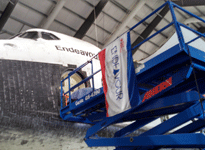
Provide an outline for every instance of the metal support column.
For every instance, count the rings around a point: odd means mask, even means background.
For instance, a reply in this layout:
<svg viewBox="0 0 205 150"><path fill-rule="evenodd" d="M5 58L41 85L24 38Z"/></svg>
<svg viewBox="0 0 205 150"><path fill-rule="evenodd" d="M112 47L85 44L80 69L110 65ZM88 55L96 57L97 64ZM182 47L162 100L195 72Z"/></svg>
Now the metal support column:
<svg viewBox="0 0 205 150"><path fill-rule="evenodd" d="M42 27L42 28L47 29L49 28L51 24L54 20L60 11L63 7L66 2L66 0L62 0L58 1L58 2L53 10L50 14L45 22Z"/></svg>

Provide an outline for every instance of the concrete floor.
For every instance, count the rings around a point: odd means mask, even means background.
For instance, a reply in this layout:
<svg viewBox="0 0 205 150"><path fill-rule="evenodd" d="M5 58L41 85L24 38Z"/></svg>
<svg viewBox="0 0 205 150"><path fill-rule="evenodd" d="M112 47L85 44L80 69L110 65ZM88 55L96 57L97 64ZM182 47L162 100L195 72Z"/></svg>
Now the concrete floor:
<svg viewBox="0 0 205 150"><path fill-rule="evenodd" d="M84 136L81 132L76 131L73 135L68 135L64 134L67 132L56 130L57 131L51 130L53 131L41 130L35 131L32 129L21 129L8 127L0 126L0 150L52 150L93 150L91 149L98 150L111 150L115 148L113 147L108 147L110 148L104 147L99 148L93 147L95 148L89 148L83 140Z"/></svg>

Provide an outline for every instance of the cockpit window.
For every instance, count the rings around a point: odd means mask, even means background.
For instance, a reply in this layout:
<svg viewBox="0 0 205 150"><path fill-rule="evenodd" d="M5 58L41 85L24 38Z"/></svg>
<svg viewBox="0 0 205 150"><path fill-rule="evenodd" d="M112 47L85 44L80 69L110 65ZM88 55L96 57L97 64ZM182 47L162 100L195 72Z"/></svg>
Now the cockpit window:
<svg viewBox="0 0 205 150"><path fill-rule="evenodd" d="M60 40L58 37L50 33L42 32L42 38L48 40Z"/></svg>
<svg viewBox="0 0 205 150"><path fill-rule="evenodd" d="M38 37L38 32L34 31L30 32L26 32L20 35L19 37L24 38L33 39L37 39Z"/></svg>

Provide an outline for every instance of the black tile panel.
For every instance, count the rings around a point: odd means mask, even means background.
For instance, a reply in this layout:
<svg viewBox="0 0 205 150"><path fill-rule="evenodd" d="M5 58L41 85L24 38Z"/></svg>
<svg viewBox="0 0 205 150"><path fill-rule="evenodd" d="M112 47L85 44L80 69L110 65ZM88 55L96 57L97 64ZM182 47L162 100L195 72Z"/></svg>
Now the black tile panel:
<svg viewBox="0 0 205 150"><path fill-rule="evenodd" d="M32 126L31 122L27 121L33 119L24 119L27 118L40 118L36 120L49 120L56 119L61 122L62 121L59 117L59 100L60 92L59 88L60 84L60 78L62 71L67 68L60 65L43 63L9 60L0 60L0 116L1 120L0 124L3 124L3 122L7 122L9 125L13 124L20 125L22 124ZM40 123L36 122L35 125Z"/></svg>

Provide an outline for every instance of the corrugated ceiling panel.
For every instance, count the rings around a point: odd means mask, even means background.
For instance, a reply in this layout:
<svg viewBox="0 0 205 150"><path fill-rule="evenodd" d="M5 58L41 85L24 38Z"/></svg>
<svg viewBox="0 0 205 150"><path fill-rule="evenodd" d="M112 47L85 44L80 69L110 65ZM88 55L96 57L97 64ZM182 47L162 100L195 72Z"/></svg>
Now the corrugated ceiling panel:
<svg viewBox="0 0 205 150"><path fill-rule="evenodd" d="M180 14L183 12L179 11L176 11L175 9L175 14L178 21L181 22L183 22L187 19L185 18L184 17L184 16Z"/></svg>
<svg viewBox="0 0 205 150"><path fill-rule="evenodd" d="M170 22L172 22L171 12L169 11L165 16L164 18Z"/></svg>
<svg viewBox="0 0 205 150"><path fill-rule="evenodd" d="M185 20L185 19L190 17L188 14L178 9L174 9L175 11L176 16L178 21L182 21ZM185 18L183 19L180 18Z"/></svg>
<svg viewBox="0 0 205 150"><path fill-rule="evenodd" d="M54 3L52 1L46 0L18 0L21 2L39 11L40 12L42 12L44 14L48 14L49 11L50 13L51 8L54 7Z"/></svg>
<svg viewBox="0 0 205 150"><path fill-rule="evenodd" d="M137 19L138 17L140 21L141 20L151 13L153 12L148 8L148 7L144 5L140 10L141 11L138 11L137 15L136 13ZM145 21L148 23L150 23L156 16L156 14L152 16Z"/></svg>
<svg viewBox="0 0 205 150"><path fill-rule="evenodd" d="M98 46L96 42L96 41L93 40L86 36L84 36L82 40L86 41L94 45L100 47L98 48L103 48L103 45L102 45L98 43Z"/></svg>
<svg viewBox="0 0 205 150"><path fill-rule="evenodd" d="M125 16L127 14L121 10L121 9L110 2L108 0L108 2L104 8L103 11L105 12L116 19L117 20L121 22Z"/></svg>
<svg viewBox="0 0 205 150"><path fill-rule="evenodd" d="M117 36L119 36L125 32L129 30L130 29L126 26L122 31L122 33Z"/></svg>
<svg viewBox="0 0 205 150"><path fill-rule="evenodd" d="M143 44L140 46L140 50L141 49L147 53L152 54L156 48L159 49L151 43L149 42L147 42Z"/></svg>
<svg viewBox="0 0 205 150"><path fill-rule="evenodd" d="M1 33L0 35L0 39L7 39L11 37L11 35L6 33Z"/></svg>
<svg viewBox="0 0 205 150"><path fill-rule="evenodd" d="M99 3L100 0L86 0L86 1L95 6Z"/></svg>
<svg viewBox="0 0 205 150"><path fill-rule="evenodd" d="M164 30L162 33L168 37L172 35L175 31L175 28L173 24L172 26ZM158 29L160 29L159 27Z"/></svg>
<svg viewBox="0 0 205 150"><path fill-rule="evenodd" d="M142 24L138 25L135 29L134 27L134 31L135 31L139 34L140 34L145 30L146 26ZM134 25L138 23L138 21L136 19L132 19L129 24L128 23L129 28L133 27Z"/></svg>
<svg viewBox="0 0 205 150"><path fill-rule="evenodd" d="M170 22L172 22L172 18L170 10L166 15L165 18Z"/></svg>
<svg viewBox="0 0 205 150"><path fill-rule="evenodd" d="M105 38L108 36L109 36L109 34L105 32L101 29L94 25L92 25L86 34L88 36L98 41L102 41L100 42L103 43Z"/></svg>
<svg viewBox="0 0 205 150"><path fill-rule="evenodd" d="M205 6L196 6L197 10L198 8L200 12L201 11L203 13L199 16L202 16L202 14L205 16Z"/></svg>
<svg viewBox="0 0 205 150"><path fill-rule="evenodd" d="M0 11L4 11L9 1L10 0L1 0L0 3Z"/></svg>
<svg viewBox="0 0 205 150"><path fill-rule="evenodd" d="M189 11L198 16L201 15L199 11L194 7L186 7L185 9Z"/></svg>
<svg viewBox="0 0 205 150"><path fill-rule="evenodd" d="M133 43L138 37L137 33L136 35L132 30L130 33L131 43ZM135 46L135 45L134 44L134 46Z"/></svg>
<svg viewBox="0 0 205 150"><path fill-rule="evenodd" d="M16 16L15 17L20 19L22 18L25 18L27 13L29 12L29 8L26 7L20 4L17 4L14 9L12 13L12 16Z"/></svg>
<svg viewBox="0 0 205 150"><path fill-rule="evenodd" d="M132 5L135 5L137 1L135 0L116 0L116 1L129 10L134 6Z"/></svg>
<svg viewBox="0 0 205 150"><path fill-rule="evenodd" d="M56 19L60 22L62 22L62 24L55 21L52 23L49 29L66 34L73 36L76 32L68 28L69 27L73 28L74 30L78 30L84 21L80 16L87 18L93 9L92 5L96 6L100 0L66 0L69 1L65 4L66 10L65 8L61 10ZM55 5L51 0L18 0L21 2L35 9L41 13L34 11L23 5L19 3L16 6L11 16L33 25L37 27L41 24L43 19L45 19L45 16L41 14L48 14ZM165 2L162 0L149 0L146 5L143 6L137 14L137 19L133 19L129 22L127 26L131 27L149 14L155 9ZM96 21L98 26L112 33L115 32L118 22L101 12ZM103 11L117 20L121 22L123 21L127 14L121 9L112 3L109 0L103 10ZM15 33L19 32L20 29L25 30L31 28L27 26L12 19L9 19L4 29L10 32ZM96 45L96 32L95 27L93 24L88 31L83 39L87 41ZM105 40L111 36L108 33L97 27L97 38L101 43L105 43ZM123 0L114 0L119 3L126 8L130 10L139 0L131 0L127 1ZM155 46L149 42L140 48L143 49L149 53L153 53L154 49L156 50L156 46ZM159 45L166 40L162 35L157 36L150 40L158 45ZM197 15L202 15L196 8L192 7L184 7L190 11L191 11ZM163 20L158 25L156 29L158 30L167 25L167 21ZM135 31L139 33L139 34L143 32L146 27L145 25L140 25ZM9 0L0 1L0 10L5 8ZM170 37L173 33L175 31L171 28L162 33ZM135 33L131 32L131 38L133 42L139 36ZM205 6L197 6L197 8L205 14ZM186 20L180 14L176 12L177 17L182 21ZM170 13L169 13L164 17L171 22L172 21ZM147 55L141 52L137 52L139 57L147 57ZM156 16L156 15L151 18L145 21L149 24ZM5 34L0 35L0 38L9 36ZM197 28L204 24L196 24ZM74 14L68 10L75 12L77 14ZM3 2L7 3L3 7ZM124 28L125 32L128 28ZM189 16L183 13L187 17ZM103 47L100 44L99 47ZM90 3L91 5L87 4ZM155 31L152 32L155 33Z"/></svg>
<svg viewBox="0 0 205 150"><path fill-rule="evenodd" d="M129 22L127 22L127 26L130 27L132 27L138 23L138 20L134 18Z"/></svg>
<svg viewBox="0 0 205 150"><path fill-rule="evenodd" d="M10 18L9 18L4 26L3 30L6 30L10 32L15 34L19 32L20 32L20 31L23 26L23 24L16 21Z"/></svg>
<svg viewBox="0 0 205 150"><path fill-rule="evenodd" d="M162 0L154 0L150 1L147 1L143 8L142 7L143 13L145 11L146 12L145 16L141 15L138 15L142 18L143 18L150 14L151 13L156 9L162 5L163 3L164 5L164 1ZM157 14L161 12L163 8L161 9L154 15L145 21L148 23L150 23L157 15Z"/></svg>
<svg viewBox="0 0 205 150"><path fill-rule="evenodd" d="M151 39L152 42L160 46L161 42L166 38L160 34L159 34L157 35Z"/></svg>
<svg viewBox="0 0 205 150"><path fill-rule="evenodd" d="M87 18L92 11L93 9L90 5L82 1L76 0L78 1L74 0L67 0L66 4L65 2L65 7L73 11L81 16L85 18Z"/></svg>
<svg viewBox="0 0 205 150"><path fill-rule="evenodd" d="M168 24L163 18L157 26L156 29L159 30L168 25ZM168 27L170 28L166 30L162 32L162 33L168 36L170 34L166 33L169 32L169 31L175 29L172 27ZM167 34L168 34L168 35L167 35Z"/></svg>
<svg viewBox="0 0 205 150"><path fill-rule="evenodd" d="M142 59L148 57L146 56L149 56L144 53L140 51L137 51L133 56L134 61L135 60L139 60L138 61Z"/></svg>
<svg viewBox="0 0 205 150"><path fill-rule="evenodd" d="M18 3L12 13L12 17L13 16L23 21L28 22L28 23L33 25L37 27L41 24L42 20L46 18L42 15L38 13L37 12L30 9Z"/></svg>
<svg viewBox="0 0 205 150"><path fill-rule="evenodd" d="M112 33L115 28L118 24L117 22L103 13L100 13L100 14L97 19L96 21L97 25L98 25L103 28Z"/></svg>
<svg viewBox="0 0 205 150"><path fill-rule="evenodd" d="M62 33L72 36L74 36L75 32L71 30L65 26L64 26L61 24L54 21L49 28L49 30L50 30Z"/></svg>
<svg viewBox="0 0 205 150"><path fill-rule="evenodd" d="M32 28L26 25L24 25L20 32L26 31L27 30Z"/></svg>
<svg viewBox="0 0 205 150"><path fill-rule="evenodd" d="M62 9L57 16L56 19L57 20L63 23L76 30L78 30L84 21L83 19L82 19L70 12L65 9Z"/></svg>
<svg viewBox="0 0 205 150"><path fill-rule="evenodd" d="M147 6L148 5L154 10L161 6L163 4L164 4L165 1L163 0L147 0L146 4L147 2Z"/></svg>
<svg viewBox="0 0 205 150"><path fill-rule="evenodd" d="M146 6L143 6L140 10L141 11L138 11L137 15L136 13L137 19L138 17L140 21L141 20L145 18L145 17L151 13L153 12ZM153 15L145 21L148 23L150 23L156 16L156 14Z"/></svg>

